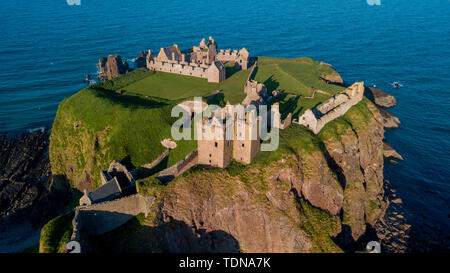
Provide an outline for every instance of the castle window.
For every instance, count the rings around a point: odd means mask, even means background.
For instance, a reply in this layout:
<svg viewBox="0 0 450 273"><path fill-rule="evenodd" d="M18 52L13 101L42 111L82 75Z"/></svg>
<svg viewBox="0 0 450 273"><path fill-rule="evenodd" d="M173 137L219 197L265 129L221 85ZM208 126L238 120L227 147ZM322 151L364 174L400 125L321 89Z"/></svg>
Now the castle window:
<svg viewBox="0 0 450 273"><path fill-rule="evenodd" d="M212 157L212 154L209 154L209 157Z"/></svg>
<svg viewBox="0 0 450 273"><path fill-rule="evenodd" d="M242 144L242 147L244 147L244 144Z"/></svg>
<svg viewBox="0 0 450 273"><path fill-rule="evenodd" d="M218 143L216 141L215 143L215 147L218 147Z"/></svg>
<svg viewBox="0 0 450 273"><path fill-rule="evenodd" d="M211 160L209 160L209 163L211 163Z"/></svg>

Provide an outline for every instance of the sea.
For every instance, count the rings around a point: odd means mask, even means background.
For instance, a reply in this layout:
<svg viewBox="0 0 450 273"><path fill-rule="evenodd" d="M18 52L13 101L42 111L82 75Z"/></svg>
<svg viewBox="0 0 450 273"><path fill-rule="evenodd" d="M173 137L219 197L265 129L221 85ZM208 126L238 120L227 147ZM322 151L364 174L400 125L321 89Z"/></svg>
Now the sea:
<svg viewBox="0 0 450 273"><path fill-rule="evenodd" d="M399 104L388 110L401 119L400 129L386 131L385 138L405 159L396 166L386 163L385 176L390 182L408 215L407 220L415 227L426 227L426 233L434 233L436 240L444 243L450 232L450 90L448 82L450 74L450 0L263 0L258 1L240 0L219 1L155 0L16 0L12 1L0 0L0 132L19 132L51 126L59 103L87 85L83 81L87 73L95 80L98 58L110 54L118 54L130 62L143 50L158 52L159 48L176 43L183 49L198 44L201 38L214 37L220 48L240 49L245 46L253 56L296 57L304 56L332 64L346 82L365 81L366 85L378 87L395 96ZM393 88L393 82L399 82L401 89Z"/></svg>

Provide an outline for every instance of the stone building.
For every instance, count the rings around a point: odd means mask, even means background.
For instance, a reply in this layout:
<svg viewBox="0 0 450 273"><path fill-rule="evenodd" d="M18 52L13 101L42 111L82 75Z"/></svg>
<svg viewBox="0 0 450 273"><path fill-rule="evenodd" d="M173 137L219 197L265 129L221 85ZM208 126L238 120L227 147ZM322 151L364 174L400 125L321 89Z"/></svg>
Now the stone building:
<svg viewBox="0 0 450 273"><path fill-rule="evenodd" d="M267 90L266 86L262 83L258 83L257 81L249 79L246 83L244 88L244 92L247 96L246 97L243 101L242 103L244 106L253 105L257 106L263 104L265 104L265 100L267 99Z"/></svg>
<svg viewBox="0 0 450 273"><path fill-rule="evenodd" d="M245 113L236 113L232 110L232 106L228 104L222 111L222 117L218 118L217 116L203 120L198 131L202 134L198 139L198 164L207 165L223 168L227 167L233 159L248 164L253 160L260 148L259 125L259 120L255 110ZM232 137L227 137L227 132L231 132ZM232 119L232 123L227 122L228 119Z"/></svg>
<svg viewBox="0 0 450 273"><path fill-rule="evenodd" d="M249 165L260 149L259 122L259 120L256 116L256 111L250 111L252 112L247 112L245 116L237 115L235 125L235 136L233 148L233 158L237 161L245 163Z"/></svg>
<svg viewBox="0 0 450 273"><path fill-rule="evenodd" d="M112 200L122 196L131 194L135 193L136 189L135 182L134 178L125 166L116 161L113 161L107 170L100 170L100 177L102 185L95 190L89 193L85 189L84 194L80 199L80 203L81 206L94 204Z"/></svg>
<svg viewBox="0 0 450 273"><path fill-rule="evenodd" d="M231 49L227 49L225 50L221 49L217 54L216 59L225 63L234 63L236 67L242 69L242 70L246 70L248 69L249 59L250 53L245 47L240 50L235 50L231 51Z"/></svg>
<svg viewBox="0 0 450 273"><path fill-rule="evenodd" d="M157 56L153 55L150 49L146 58L147 68L150 70L160 71L196 77L205 78L210 82L220 82L226 79L226 73L225 64L232 62L237 67L241 69L247 69L249 57L249 52L244 48L238 52L237 50L232 52L230 50L217 52L217 44L213 38L209 36L209 41L206 43L205 39L202 39L199 45L185 51L181 51L176 44L169 47L161 48Z"/></svg>
<svg viewBox="0 0 450 273"><path fill-rule="evenodd" d="M306 110L304 114L298 118L298 122L297 123L305 126L311 130L316 134L329 122L344 115L351 107L355 105L362 100L364 93L364 82L356 82L344 90L340 93L330 98L319 105L315 108Z"/></svg>
<svg viewBox="0 0 450 273"><path fill-rule="evenodd" d="M217 44L214 39L210 36L207 44L204 38L203 38L199 44L199 46L193 46L192 51L191 53L190 51L190 61L193 62L200 64L203 63L210 64L216 61L217 49Z"/></svg>

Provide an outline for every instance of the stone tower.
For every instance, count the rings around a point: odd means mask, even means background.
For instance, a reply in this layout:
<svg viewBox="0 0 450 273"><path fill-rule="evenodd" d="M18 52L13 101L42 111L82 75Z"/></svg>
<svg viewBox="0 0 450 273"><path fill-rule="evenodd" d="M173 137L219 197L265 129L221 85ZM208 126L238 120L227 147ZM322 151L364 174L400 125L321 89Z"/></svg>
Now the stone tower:
<svg viewBox="0 0 450 273"><path fill-rule="evenodd" d="M253 159L256 155L260 148L259 125L259 120L256 113L256 110L251 110L253 111L247 112L243 115L237 114L235 122L235 136L233 146L233 158L237 161L245 163L250 164Z"/></svg>
<svg viewBox="0 0 450 273"><path fill-rule="evenodd" d="M230 164L232 160L233 150L233 140L226 140L226 124L220 119L214 116L210 119L203 120L202 124L201 135L201 139L199 138L197 142L198 144L198 163L200 164L213 166L217 167L224 168Z"/></svg>

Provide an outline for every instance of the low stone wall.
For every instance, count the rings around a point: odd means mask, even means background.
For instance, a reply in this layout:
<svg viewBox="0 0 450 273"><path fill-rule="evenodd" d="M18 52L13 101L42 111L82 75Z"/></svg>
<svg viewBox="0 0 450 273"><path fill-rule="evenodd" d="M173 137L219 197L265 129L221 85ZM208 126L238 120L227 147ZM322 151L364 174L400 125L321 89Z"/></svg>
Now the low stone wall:
<svg viewBox="0 0 450 273"><path fill-rule="evenodd" d="M142 167L147 169L151 169L158 165L169 153L169 149L166 149L163 153L158 156L154 161L148 164L143 165Z"/></svg>
<svg viewBox="0 0 450 273"><path fill-rule="evenodd" d="M256 62L252 65L251 70L248 76L247 80L248 81L246 82L251 81L249 80L253 78L253 74L255 69L257 65L257 61L254 61Z"/></svg>
<svg viewBox="0 0 450 273"><path fill-rule="evenodd" d="M343 91L327 100L312 110L310 109L306 110L304 114L298 118L297 123L305 126L312 130L316 134L329 122L342 116L353 106L360 102L362 100L364 91L364 82L356 82L351 86L347 88Z"/></svg>
<svg viewBox="0 0 450 273"><path fill-rule="evenodd" d="M292 113L289 113L287 117L281 122L280 123L280 129L284 129L288 127L292 122Z"/></svg>
<svg viewBox="0 0 450 273"><path fill-rule="evenodd" d="M107 202L105 202L88 206L77 207L75 210L75 216L73 220L73 229L72 240L83 241L80 237L81 231L83 234L94 235L99 235L115 229L128 221L135 216L140 213L148 214L153 203L155 197L145 197L138 194L137 194Z"/></svg>
<svg viewBox="0 0 450 273"><path fill-rule="evenodd" d="M160 172L157 177L160 181L164 182L168 182L172 180L186 171L190 168L198 164L198 150L195 150L187 155L184 159L177 162L177 163L170 167Z"/></svg>

